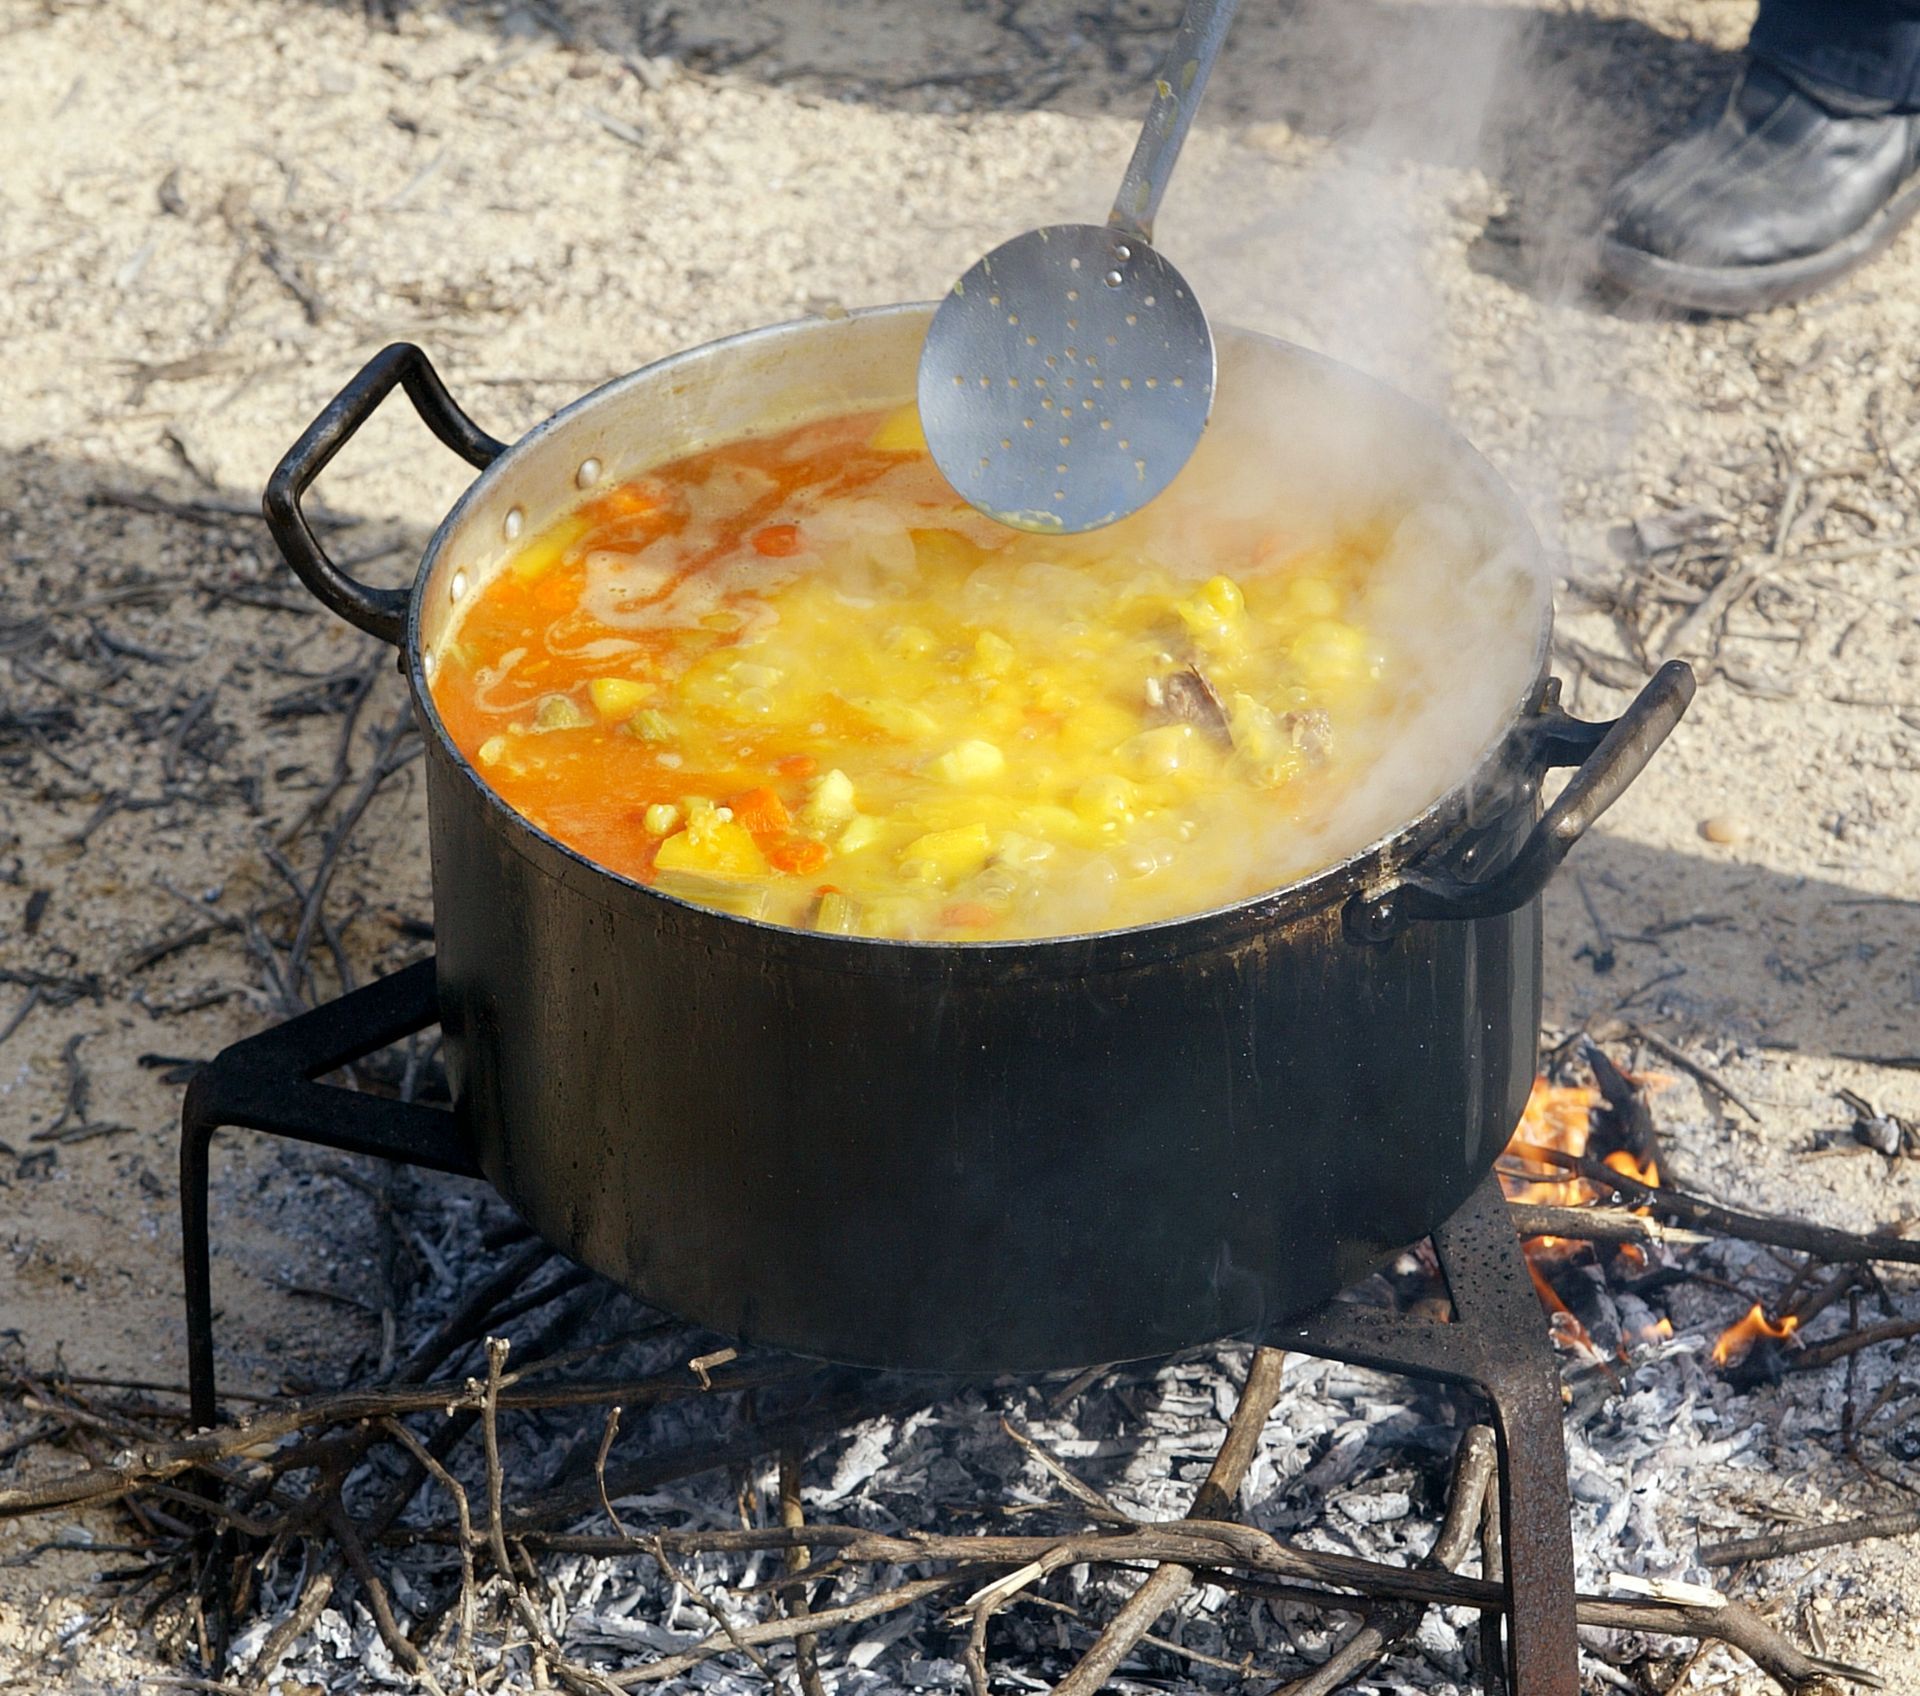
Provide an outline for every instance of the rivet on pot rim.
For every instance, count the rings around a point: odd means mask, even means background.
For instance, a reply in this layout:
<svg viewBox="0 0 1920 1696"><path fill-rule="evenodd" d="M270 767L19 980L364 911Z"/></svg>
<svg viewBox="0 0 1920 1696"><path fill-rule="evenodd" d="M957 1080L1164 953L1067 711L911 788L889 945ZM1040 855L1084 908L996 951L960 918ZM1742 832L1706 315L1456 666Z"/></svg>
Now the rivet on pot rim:
<svg viewBox="0 0 1920 1696"><path fill-rule="evenodd" d="M523 527L525 514L522 508L515 506L508 511L503 522L503 532L506 539L512 541L518 538Z"/></svg>
<svg viewBox="0 0 1920 1696"><path fill-rule="evenodd" d="M452 577L449 587L449 598L451 602L458 603L465 595L467 587L467 579L463 570L456 570Z"/></svg>
<svg viewBox="0 0 1920 1696"><path fill-rule="evenodd" d="M583 489L588 488L599 479L603 467L598 458L590 457L580 464L576 476L576 485Z"/></svg>

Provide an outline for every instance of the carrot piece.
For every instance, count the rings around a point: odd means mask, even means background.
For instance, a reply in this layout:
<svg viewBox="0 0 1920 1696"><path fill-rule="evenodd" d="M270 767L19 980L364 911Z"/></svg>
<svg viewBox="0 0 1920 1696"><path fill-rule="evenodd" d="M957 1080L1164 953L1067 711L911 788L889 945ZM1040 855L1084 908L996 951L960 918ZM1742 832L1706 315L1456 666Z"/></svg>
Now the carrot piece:
<svg viewBox="0 0 1920 1696"><path fill-rule="evenodd" d="M798 552L801 545L800 531L796 525L788 523L767 526L755 532L752 538L752 544L756 551L766 557L788 557Z"/></svg>
<svg viewBox="0 0 1920 1696"><path fill-rule="evenodd" d="M766 836L777 836L787 831L791 823L791 817L778 795L770 788L762 786L736 795L726 803L733 813L734 819L748 830L756 839Z"/></svg>
<svg viewBox="0 0 1920 1696"><path fill-rule="evenodd" d="M777 774L788 778L803 779L813 776L818 771L818 761L814 756L803 754L793 754L776 761L774 768Z"/></svg>
<svg viewBox="0 0 1920 1696"><path fill-rule="evenodd" d="M825 844L809 837L795 836L766 849L768 863L779 871L802 874L818 869L828 859L828 850Z"/></svg>
<svg viewBox="0 0 1920 1696"><path fill-rule="evenodd" d="M942 909L939 922L946 928L983 928L995 922L998 916L993 908L984 903L975 901L964 901L949 904Z"/></svg>

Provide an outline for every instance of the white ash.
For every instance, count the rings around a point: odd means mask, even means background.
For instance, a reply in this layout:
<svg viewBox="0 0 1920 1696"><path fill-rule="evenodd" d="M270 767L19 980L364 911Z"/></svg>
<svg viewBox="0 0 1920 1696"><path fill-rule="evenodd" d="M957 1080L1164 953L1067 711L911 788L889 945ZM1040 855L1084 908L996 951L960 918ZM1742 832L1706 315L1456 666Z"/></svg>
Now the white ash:
<svg viewBox="0 0 1920 1696"><path fill-rule="evenodd" d="M1605 1592L1613 1574L1722 1587L1728 1578L1696 1562L1697 1545L1797 1516L1773 1458L1808 1442L1836 1445L1847 1391L1840 1368L1747 1387L1708 1362L1715 1336L1738 1312L1724 1290L1685 1282L1635 1295L1621 1288L1634 1274L1575 1268L1558 1270L1555 1283L1599 1346L1561 1353L1572 1528L1580 1587ZM1068 1377L954 1387L920 1410L873 1418L814 1443L805 1456L802 1493L808 1521L886 1530L1031 1534L1084 1528L1086 1517L1002 1429L1002 1417L1128 1514L1152 1521L1182 1516L1217 1452L1252 1354L1249 1345L1226 1345L1162 1363L1113 1369L1055 1411ZM1472 1394L1296 1355L1237 1504L1246 1522L1304 1546L1402 1564L1421 1560L1434 1545L1459 1432L1486 1413ZM1287 1603L1262 1603L1199 1584L1156 1624L1155 1636L1225 1666L1145 1643L1123 1662L1116 1690L1237 1689L1240 1663L1273 1680L1300 1676L1354 1630L1355 1615ZM572 1658L610 1672L690 1649L713 1634L712 1615L644 1556L547 1556L540 1564L549 1629ZM1136 1575L1078 1566L1062 1570L995 1618L988 1647L997 1690L1044 1689L1069 1670L1135 1583ZM823 1635L819 1656L830 1691L967 1690L960 1592ZM489 1253L479 1240L498 1210L424 1177L403 1216L418 1279L400 1316L399 1357L512 1249ZM721 1529L778 1522L776 1466L771 1456L737 1475L724 1468L614 1500L629 1531ZM283 1689L405 1687L354 1587L348 1583L276 1672ZM591 1478L604 1409L501 1414L508 1507L565 1478ZM1439 1693L1477 1689L1478 1618L1468 1610L1429 1610L1413 1637L1352 1690ZM711 1395L628 1412L608 1465L737 1435L737 1398ZM768 1617L783 1555L680 1556L680 1571L735 1623ZM447 1548L415 1546L378 1555L403 1622L443 1606L459 1570ZM597 1379L679 1371L716 1345L711 1333L668 1325L579 1368ZM1692 1645L1591 1630L1583 1634L1588 1672L1605 1689L1651 1659L1671 1669ZM1759 1296L1783 1287L1782 1263L1766 1250L1732 1243L1689 1251L1685 1263ZM303 1570L292 1558L261 1574L260 1615L237 1640L235 1663L247 1668L297 1595ZM652 1688L727 1693L764 1690L762 1674L730 1651ZM521 1629L477 1635L478 1664L509 1692L535 1687ZM816 1610L889 1588L933 1569L863 1569L815 1589ZM612 1292L580 1341L648 1330L659 1316ZM1862 1409L1900 1372L1897 1353L1880 1349L1857 1357L1853 1395ZM347 1499L363 1513L399 1471L391 1449L356 1476ZM1818 1589L1818 1555L1772 1565L1773 1594ZM1353 1297L1385 1305L1418 1271L1412 1256ZM449 1502L430 1484L401 1523L446 1524ZM475 1437L454 1460L480 1515L484 1498ZM1728 1650L1703 1655L1697 1679L1722 1668L1740 1690L1752 1671ZM558 1529L608 1534L606 1514L591 1505ZM1844 1298L1808 1327L1817 1339L1846 1328ZM762 1651L776 1671L793 1667L784 1642ZM508 1327L528 1337L541 1313Z"/></svg>

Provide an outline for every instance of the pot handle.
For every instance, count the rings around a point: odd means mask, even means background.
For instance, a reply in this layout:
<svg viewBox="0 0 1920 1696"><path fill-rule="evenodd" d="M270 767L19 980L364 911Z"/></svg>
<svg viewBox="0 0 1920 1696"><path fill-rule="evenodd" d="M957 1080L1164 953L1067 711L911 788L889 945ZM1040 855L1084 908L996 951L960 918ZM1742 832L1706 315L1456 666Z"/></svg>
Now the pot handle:
<svg viewBox="0 0 1920 1696"><path fill-rule="evenodd" d="M396 646L401 643L409 591L368 586L347 574L328 557L300 509L300 499L317 476L395 388L403 386L421 419L441 442L481 470L506 451L505 444L484 433L453 400L422 349L411 343L394 343L375 355L322 411L280 462L267 485L262 505L267 525L283 556L308 589L329 609L364 631Z"/></svg>
<svg viewBox="0 0 1920 1696"><path fill-rule="evenodd" d="M1617 720L1593 725L1551 709L1537 732L1545 766L1577 765L1577 771L1535 826L1515 857L1491 878L1470 882L1441 874L1414 875L1388 889L1351 897L1344 911L1344 926L1351 939L1370 942L1390 941L1415 920L1461 920L1499 916L1515 911L1538 896L1568 851L1639 776L1651 758L1682 718L1696 691L1693 671L1681 660L1665 663Z"/></svg>

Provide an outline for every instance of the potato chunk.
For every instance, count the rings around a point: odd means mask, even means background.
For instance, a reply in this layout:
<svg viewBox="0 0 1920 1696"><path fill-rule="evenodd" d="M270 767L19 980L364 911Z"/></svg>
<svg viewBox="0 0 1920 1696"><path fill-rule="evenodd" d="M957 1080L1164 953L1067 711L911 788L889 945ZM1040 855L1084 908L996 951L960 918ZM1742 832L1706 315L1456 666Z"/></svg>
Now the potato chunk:
<svg viewBox="0 0 1920 1696"><path fill-rule="evenodd" d="M624 678L602 677L593 679L589 684L589 695L595 709L604 721L622 721L632 716L654 693L654 687L650 684Z"/></svg>
<svg viewBox="0 0 1920 1696"><path fill-rule="evenodd" d="M1002 774L1006 766L1004 754L996 745L981 739L968 739L930 760L925 768L930 775L945 783L968 784L984 782Z"/></svg>
<svg viewBox="0 0 1920 1696"><path fill-rule="evenodd" d="M985 865L992 851L991 833L983 822L930 832L912 840L901 852L899 862L902 871L910 876L949 885L977 872Z"/></svg>
<svg viewBox="0 0 1920 1696"><path fill-rule="evenodd" d="M695 819L683 830L663 840L654 863L658 870L700 873L713 877L746 878L770 876L772 870L748 829L732 820Z"/></svg>
<svg viewBox="0 0 1920 1696"><path fill-rule="evenodd" d="M927 452L927 442L916 406L910 404L899 409L888 416L869 438L869 446L879 452L905 455Z"/></svg>

